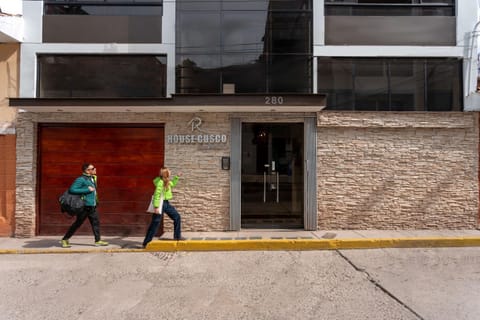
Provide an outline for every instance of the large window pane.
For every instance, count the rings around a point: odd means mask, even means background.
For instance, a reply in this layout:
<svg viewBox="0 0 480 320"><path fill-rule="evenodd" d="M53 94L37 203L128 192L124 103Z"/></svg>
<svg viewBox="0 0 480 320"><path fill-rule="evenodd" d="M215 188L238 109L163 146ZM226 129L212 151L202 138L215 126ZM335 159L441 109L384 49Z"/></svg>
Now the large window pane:
<svg viewBox="0 0 480 320"><path fill-rule="evenodd" d="M461 111L463 106L462 81L461 71L462 67L461 61L454 59L436 59L406 58L402 59L388 58L381 59L373 58L320 58L318 60L318 92L327 94L327 110L358 110L393 111Z"/></svg>
<svg viewBox="0 0 480 320"><path fill-rule="evenodd" d="M81 5L45 5L45 15L87 15L110 16L162 16L163 12L163 8L160 6L146 6L148 5L134 7L128 6L103 6Z"/></svg>
<svg viewBox="0 0 480 320"><path fill-rule="evenodd" d="M166 56L139 55L135 56L125 55L39 55L38 60L39 79L38 94L39 98L83 98L87 97L98 98L112 98L127 97L131 98L144 97L166 97Z"/></svg>
<svg viewBox="0 0 480 320"><path fill-rule="evenodd" d="M312 24L311 0L263 0L255 1L223 0L217 8L214 0L209 4L209 10L197 10L199 0L177 0L177 54L176 58L177 70L177 93L194 93L198 92L221 93L226 86L236 93L299 92L312 92L311 60L312 40L311 32ZM217 61L220 65L207 64L208 56ZM189 76L195 74L194 78Z"/></svg>
<svg viewBox="0 0 480 320"><path fill-rule="evenodd" d="M352 16L455 16L455 5L454 0L424 0L394 0L390 1L386 0L344 0L325 0L325 15Z"/></svg>
<svg viewBox="0 0 480 320"><path fill-rule="evenodd" d="M192 11L219 11L221 7L221 0L177 0L176 3L177 12Z"/></svg>
<svg viewBox="0 0 480 320"><path fill-rule="evenodd" d="M218 92L218 89L221 82L221 75L220 70L221 64L220 59L220 55L183 55L176 57L179 61L176 68L176 81L177 93L207 93Z"/></svg>
<svg viewBox="0 0 480 320"><path fill-rule="evenodd" d="M281 11L304 10L311 10L311 1L307 0L298 0L294 1L290 0L257 0L253 1L237 0L223 0L222 5L224 10L260 10Z"/></svg>
<svg viewBox="0 0 480 320"><path fill-rule="evenodd" d="M376 110L381 111L388 110L389 106L388 87L388 80L387 65L384 61L376 59L361 59L357 60L354 60L354 67L355 107L356 110Z"/></svg>
<svg viewBox="0 0 480 320"><path fill-rule="evenodd" d="M177 40L177 53L181 54L185 53L196 54L206 54L204 53L219 54L221 47L221 39L220 34L221 30L220 15L218 12L199 12L193 13L190 12L179 15L177 21L178 25L176 34Z"/></svg>
<svg viewBox="0 0 480 320"><path fill-rule="evenodd" d="M267 51L273 53L286 53L311 54L311 14L299 12L297 13L270 13L269 18L267 22L266 35L267 42L266 47Z"/></svg>
<svg viewBox="0 0 480 320"><path fill-rule="evenodd" d="M391 106L391 111L422 111L425 109L424 98L425 87L424 76L424 61L421 61L413 59L394 59L389 61L390 74Z"/></svg>
<svg viewBox="0 0 480 320"><path fill-rule="evenodd" d="M330 110L353 110L354 105L353 74L353 64L351 59L318 58L318 93L327 95L327 108Z"/></svg>
<svg viewBox="0 0 480 320"><path fill-rule="evenodd" d="M267 72L268 80L267 82L268 92L277 93L287 92L298 93L308 93L312 92L310 75L311 71L311 57L304 55L274 55L269 57L267 67Z"/></svg>
<svg viewBox="0 0 480 320"><path fill-rule="evenodd" d="M252 12L238 11L230 11L232 12L227 12L223 15L222 32L222 43L224 52L237 53L243 53L247 54L256 52L261 53L265 51L265 24L267 20L267 12L265 11Z"/></svg>
<svg viewBox="0 0 480 320"><path fill-rule="evenodd" d="M222 83L229 85L233 84L236 93L261 93L266 92L266 65L264 60L262 60L258 54L251 55L247 54L238 54L236 55L223 55L222 60L223 64L222 73Z"/></svg>
<svg viewBox="0 0 480 320"><path fill-rule="evenodd" d="M452 60L448 61L436 60L427 62L427 109L430 111L460 111L462 103L463 93L462 95L461 80L462 78L460 73L461 65L459 61Z"/></svg>
<svg viewBox="0 0 480 320"><path fill-rule="evenodd" d="M105 1L105 0L94 1L90 0L44 0L44 13L47 15L90 15L113 16L132 16L145 15L150 16L155 15L162 16L163 12L163 0L148 0L144 1L124 0Z"/></svg>
<svg viewBox="0 0 480 320"><path fill-rule="evenodd" d="M247 1L243 0L223 0L222 3L222 10L229 11L241 10L258 11L267 11L269 6L270 1L266 0Z"/></svg>

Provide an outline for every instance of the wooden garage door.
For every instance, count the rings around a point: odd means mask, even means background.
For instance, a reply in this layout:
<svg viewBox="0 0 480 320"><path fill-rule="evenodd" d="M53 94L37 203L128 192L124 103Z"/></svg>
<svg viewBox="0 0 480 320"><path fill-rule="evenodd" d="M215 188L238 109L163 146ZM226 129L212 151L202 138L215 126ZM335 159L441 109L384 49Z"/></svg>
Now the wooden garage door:
<svg viewBox="0 0 480 320"><path fill-rule="evenodd" d="M90 162L97 168L99 204L98 208L102 235L135 236L144 236L151 217L145 211L154 189L152 181L163 164L164 154L164 126L136 126L80 125L76 126L60 125L40 125L39 130L39 196L38 235L63 235L74 220L59 212L58 197L81 173L82 163ZM88 219L76 234L93 234Z"/></svg>

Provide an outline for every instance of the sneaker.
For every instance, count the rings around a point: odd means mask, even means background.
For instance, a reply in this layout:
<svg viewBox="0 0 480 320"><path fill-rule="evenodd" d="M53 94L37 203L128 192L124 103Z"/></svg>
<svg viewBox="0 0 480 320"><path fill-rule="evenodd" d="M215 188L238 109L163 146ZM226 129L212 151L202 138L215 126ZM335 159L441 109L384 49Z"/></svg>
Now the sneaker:
<svg viewBox="0 0 480 320"><path fill-rule="evenodd" d="M176 238L173 240L178 241L184 241L187 239L184 237L179 237L181 238Z"/></svg>
<svg viewBox="0 0 480 320"><path fill-rule="evenodd" d="M64 248L69 248L72 246L70 245L68 240L61 240L60 243L63 249Z"/></svg>
<svg viewBox="0 0 480 320"><path fill-rule="evenodd" d="M95 246L108 246L109 243L105 241L100 240L95 242Z"/></svg>

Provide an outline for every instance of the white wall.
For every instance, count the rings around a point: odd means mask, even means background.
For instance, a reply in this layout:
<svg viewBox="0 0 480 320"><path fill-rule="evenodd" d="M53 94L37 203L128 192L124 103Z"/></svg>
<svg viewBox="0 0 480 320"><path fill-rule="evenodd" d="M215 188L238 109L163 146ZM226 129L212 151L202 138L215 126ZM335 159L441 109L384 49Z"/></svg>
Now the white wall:
<svg viewBox="0 0 480 320"><path fill-rule="evenodd" d="M21 15L22 13L22 0L0 0L0 6L2 13L5 13L13 15Z"/></svg>

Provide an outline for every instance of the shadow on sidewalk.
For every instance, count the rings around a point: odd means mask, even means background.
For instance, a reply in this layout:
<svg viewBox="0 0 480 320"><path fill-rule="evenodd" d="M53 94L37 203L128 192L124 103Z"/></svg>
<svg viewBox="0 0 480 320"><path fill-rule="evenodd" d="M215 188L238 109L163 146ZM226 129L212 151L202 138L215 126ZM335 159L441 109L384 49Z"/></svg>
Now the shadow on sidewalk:
<svg viewBox="0 0 480 320"><path fill-rule="evenodd" d="M26 239L22 246L23 248L32 249L58 248L62 248L60 243L61 237L54 239ZM120 237L113 237L115 238L108 237L108 238L103 239L110 243L107 247L112 247L124 249L135 249L142 248L142 243L141 239L131 239ZM70 240L70 244L74 247L95 247L94 240L92 239L76 239L73 236Z"/></svg>
<svg viewBox="0 0 480 320"><path fill-rule="evenodd" d="M25 240L24 245L23 243L22 247L27 248L58 248L56 247L61 248L61 246L60 242L61 238L57 238L59 239L31 239Z"/></svg>

